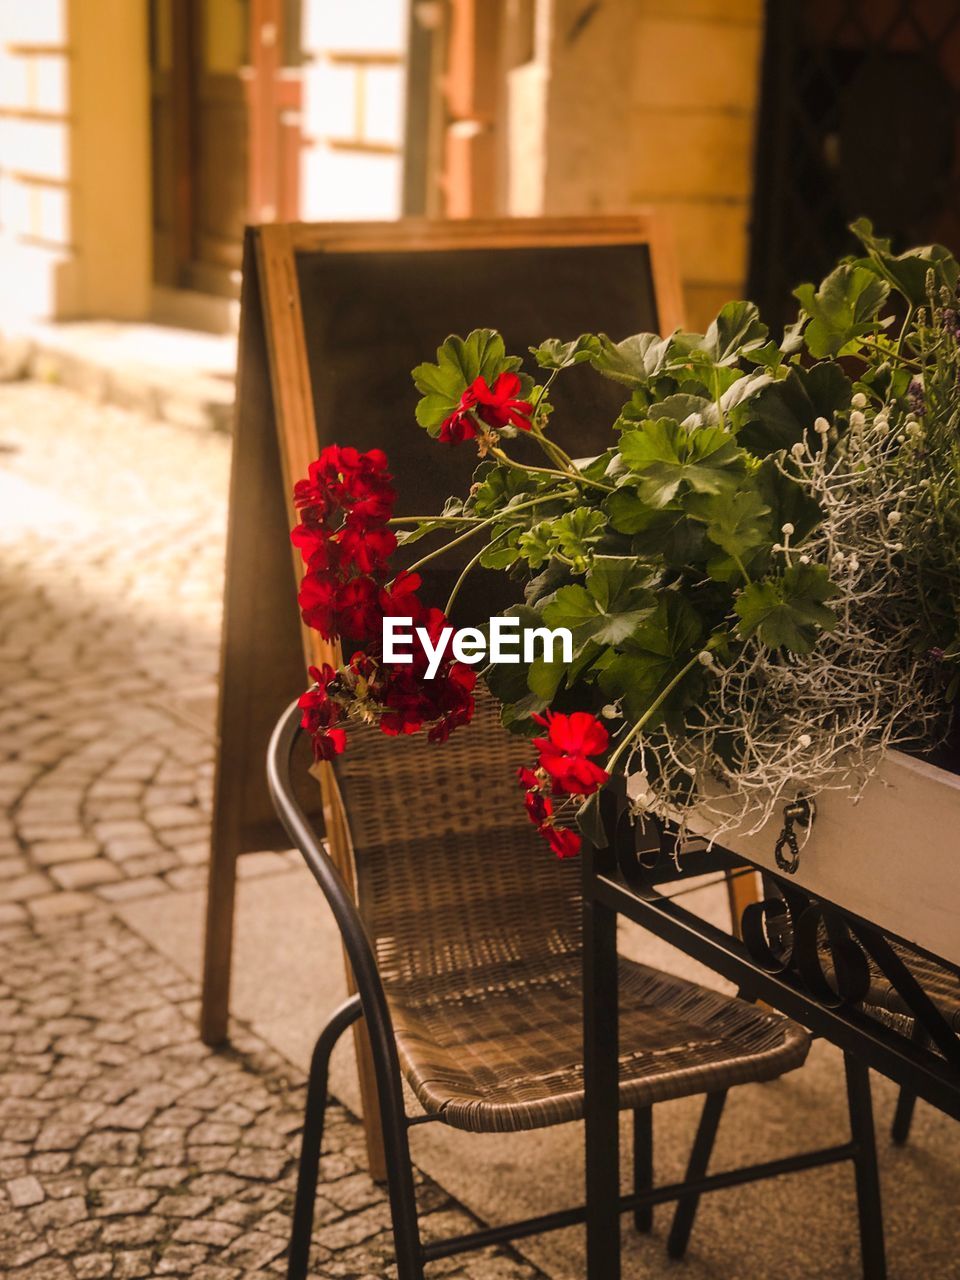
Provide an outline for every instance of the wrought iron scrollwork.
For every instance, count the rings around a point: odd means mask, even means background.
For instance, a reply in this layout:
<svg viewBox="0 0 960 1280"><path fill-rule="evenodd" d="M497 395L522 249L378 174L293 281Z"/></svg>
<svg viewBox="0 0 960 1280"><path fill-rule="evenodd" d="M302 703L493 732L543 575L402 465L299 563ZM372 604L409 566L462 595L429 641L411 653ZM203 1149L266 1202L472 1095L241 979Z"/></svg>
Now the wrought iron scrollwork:
<svg viewBox="0 0 960 1280"><path fill-rule="evenodd" d="M935 1000L911 970L931 963L902 944L894 944L876 928L830 904L823 902L790 883L768 875L765 882L774 892L760 902L749 904L742 913L741 935L748 952L756 964L772 974L792 977L807 995L825 1008L854 1010L872 1016L890 1007L887 992L896 993L898 1014L914 1023L948 1061L960 1071L960 1017L945 1018L943 999ZM960 975L956 975L955 1000L960 1000ZM938 971L948 977L950 970L941 964Z"/></svg>
<svg viewBox="0 0 960 1280"><path fill-rule="evenodd" d="M776 882L781 894L747 906L742 915L742 937L751 957L768 972L779 974L793 973L811 996L826 1007L836 1008L861 1003L870 989L870 966L863 948L853 937L841 912L811 897L795 887Z"/></svg>

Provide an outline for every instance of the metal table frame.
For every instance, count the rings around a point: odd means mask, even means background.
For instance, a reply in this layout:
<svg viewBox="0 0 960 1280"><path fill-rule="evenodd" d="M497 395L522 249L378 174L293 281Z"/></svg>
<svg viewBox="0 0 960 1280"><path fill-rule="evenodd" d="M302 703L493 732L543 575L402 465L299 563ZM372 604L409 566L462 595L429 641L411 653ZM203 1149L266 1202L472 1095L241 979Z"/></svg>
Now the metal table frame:
<svg viewBox="0 0 960 1280"><path fill-rule="evenodd" d="M856 1171L864 1275L870 1280L882 1280L885 1270L879 1190L873 1146L873 1128L868 1071L873 1068L951 1116L960 1119L960 1036L920 986L889 936L848 910L814 897L790 881L763 873L769 897L744 909L739 938L700 918L663 890L680 877L750 866L743 858L721 849L682 854L680 871L669 834L658 824L632 826L621 799L603 795L601 809L608 846L583 849L585 1110L588 1280L620 1280L620 1215L628 1205L619 1188L617 917L625 916L734 983L744 998L764 1001L843 1050L851 1108L851 1142L819 1153L806 1153L727 1174L706 1175L706 1159L698 1169L696 1143L688 1172L703 1192L849 1157ZM912 1036L864 1012L861 1004L869 986L870 961L896 990L914 1025Z"/></svg>

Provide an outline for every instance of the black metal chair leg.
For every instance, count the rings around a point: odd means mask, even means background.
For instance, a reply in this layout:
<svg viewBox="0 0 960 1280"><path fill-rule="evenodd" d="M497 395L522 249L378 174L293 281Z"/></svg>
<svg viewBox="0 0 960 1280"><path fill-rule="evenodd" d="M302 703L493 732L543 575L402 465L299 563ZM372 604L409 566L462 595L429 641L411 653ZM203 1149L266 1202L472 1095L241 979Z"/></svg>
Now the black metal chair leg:
<svg viewBox="0 0 960 1280"><path fill-rule="evenodd" d="M862 1263L864 1280L885 1280L886 1269L881 1196L876 1151L871 1091L868 1067L852 1055L844 1053L844 1061L852 1138L858 1145L858 1151L854 1158Z"/></svg>
<svg viewBox="0 0 960 1280"><path fill-rule="evenodd" d="M726 1090L707 1095L686 1171L685 1182L702 1178L706 1173L726 1098ZM697 1193L678 1200L667 1243L667 1251L670 1258L679 1259L684 1256L689 1240L700 1198Z"/></svg>
<svg viewBox="0 0 960 1280"><path fill-rule="evenodd" d="M891 1138L896 1145L904 1145L908 1141L917 1097L905 1087L901 1087L899 1093L891 1129Z"/></svg>
<svg viewBox="0 0 960 1280"><path fill-rule="evenodd" d="M291 1234L287 1274L288 1280L304 1280L308 1270L315 1200L326 1108L329 1061L332 1051L343 1032L362 1015L360 997L355 995L338 1008L325 1026L314 1047L309 1074L294 1213Z"/></svg>
<svg viewBox="0 0 960 1280"><path fill-rule="evenodd" d="M635 1108L633 1112L633 1153L634 1191L637 1195L653 1187L653 1116L652 1105ZM637 1232L648 1233L653 1227L653 1205L639 1207L634 1213L634 1223Z"/></svg>
<svg viewBox="0 0 960 1280"><path fill-rule="evenodd" d="M891 1136L894 1143L903 1146L908 1140L917 1099L916 1095L903 1086L899 1092L894 1117L891 1128ZM913 1042L921 1047L925 1047L929 1042L929 1035L918 1020L914 1026L912 1037Z"/></svg>

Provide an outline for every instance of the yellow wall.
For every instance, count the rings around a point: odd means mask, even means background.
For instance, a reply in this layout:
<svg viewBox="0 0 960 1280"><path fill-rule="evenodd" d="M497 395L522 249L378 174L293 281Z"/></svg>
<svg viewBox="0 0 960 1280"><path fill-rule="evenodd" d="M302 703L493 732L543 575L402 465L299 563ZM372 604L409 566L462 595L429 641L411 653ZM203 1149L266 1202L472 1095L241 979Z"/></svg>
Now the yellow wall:
<svg viewBox="0 0 960 1280"><path fill-rule="evenodd" d="M0 0L0 308L6 315L63 317L80 315L143 316L148 312L150 295L149 91L145 0Z"/></svg>
<svg viewBox="0 0 960 1280"><path fill-rule="evenodd" d="M508 115L504 133L507 175L504 212L569 214L614 213L652 204L673 229L689 325L702 328L726 299L743 295L746 277L755 120L759 88L763 18L763 0L605 0L585 21L583 0L538 0L538 78L531 63L508 73ZM530 121L540 121L534 137Z"/></svg>

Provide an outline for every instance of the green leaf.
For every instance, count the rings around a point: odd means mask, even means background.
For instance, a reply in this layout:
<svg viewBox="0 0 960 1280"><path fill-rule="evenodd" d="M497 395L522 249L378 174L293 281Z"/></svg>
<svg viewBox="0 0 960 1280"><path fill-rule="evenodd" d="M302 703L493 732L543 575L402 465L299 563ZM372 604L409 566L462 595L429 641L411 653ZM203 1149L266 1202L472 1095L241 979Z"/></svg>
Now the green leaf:
<svg viewBox="0 0 960 1280"><path fill-rule="evenodd" d="M783 360L784 352L775 341L771 340L766 343L749 351L744 353L746 359L767 369L774 374L779 370Z"/></svg>
<svg viewBox="0 0 960 1280"><path fill-rule="evenodd" d="M642 498L652 507L662 508L672 501L683 486L696 492L715 493L736 488L743 471L742 455L733 436L718 427L688 428L671 419L650 419L621 437L620 452L626 464L639 478L637 486Z"/></svg>
<svg viewBox="0 0 960 1280"><path fill-rule="evenodd" d="M529 347L530 351L534 356L539 367L550 370L561 370L587 361L600 351L601 344L600 339L593 335L584 334L575 340L564 343L557 339L549 339L538 347Z"/></svg>
<svg viewBox="0 0 960 1280"><path fill-rule="evenodd" d="M599 686L610 698L622 698L626 717L634 722L646 714L661 693L689 660L703 637L703 628L692 606L680 595L671 591L663 597L649 618L635 632L624 646L624 651L616 656L599 674ZM702 671L694 670L671 694L658 713L652 717L647 727L654 728L666 718L675 719L690 702L702 679Z"/></svg>
<svg viewBox="0 0 960 1280"><path fill-rule="evenodd" d="M587 589L602 609L608 610L616 607L619 602L641 589L645 591L656 581L656 571L642 564L633 556L595 555L586 581Z"/></svg>
<svg viewBox="0 0 960 1280"><path fill-rule="evenodd" d="M629 337L615 344L606 334L599 334L599 348L590 355L591 363L605 376L631 387L643 387L662 372L672 340L649 332Z"/></svg>
<svg viewBox="0 0 960 1280"><path fill-rule="evenodd" d="M687 393L675 393L656 402L637 420L665 418L671 418L682 424L693 415L698 415L702 425L715 425L718 421L718 411L716 402L706 397Z"/></svg>
<svg viewBox="0 0 960 1280"><path fill-rule="evenodd" d="M808 350L817 360L855 352L858 346L857 339L871 332L875 326L877 314L889 295L890 284L878 277L874 271L865 267L844 263L833 270L815 291L813 284L802 284L793 292L810 319L804 334Z"/></svg>
<svg viewBox="0 0 960 1280"><path fill-rule="evenodd" d="M748 351L754 351L763 345L768 335L768 327L761 322L756 304L746 301L732 301L723 306L704 336L701 350L717 365L733 364Z"/></svg>
<svg viewBox="0 0 960 1280"><path fill-rule="evenodd" d="M603 513L593 508L581 507L548 520L540 521L521 536L517 545L520 553L534 569L539 568L556 554L572 560L574 572L584 572L594 547L606 533L606 519Z"/></svg>
<svg viewBox="0 0 960 1280"><path fill-rule="evenodd" d="M536 494L543 486L541 479L533 473L506 466L484 464L478 470L477 475L484 474L478 484L475 480L474 490L467 504L472 514L485 517L505 511L511 505L527 500ZM532 508L533 513L538 509Z"/></svg>
<svg viewBox="0 0 960 1280"><path fill-rule="evenodd" d="M797 564L789 567L781 577L751 584L738 597L735 608L740 618L737 631L746 639L756 634L762 642L772 649L784 648L795 653L809 653L814 649L819 631L832 631L837 623L836 615L823 602L839 594L839 587L831 581L826 566Z"/></svg>
<svg viewBox="0 0 960 1280"><path fill-rule="evenodd" d="M520 535L516 543L518 554L527 561L532 570L540 568L553 557L556 546L553 521L542 521Z"/></svg>
<svg viewBox="0 0 960 1280"><path fill-rule="evenodd" d="M717 494L692 494L683 505L688 514L705 523L707 537L733 559L743 559L756 548L771 542L771 526L768 518L770 509L756 490L749 489Z"/></svg>
<svg viewBox="0 0 960 1280"><path fill-rule="evenodd" d="M956 288L960 268L953 254L942 245L936 244L913 248L899 255L893 255L891 240L875 236L871 221L861 217L851 224L850 229L867 250L868 258L859 265L870 266L911 302L915 306L928 305L926 278L928 270L933 269L937 286L946 286L952 293Z"/></svg>
<svg viewBox="0 0 960 1280"><path fill-rule="evenodd" d="M478 329L471 332L466 339L451 334L438 349L436 363L424 362L411 371L415 386L423 394L415 410L418 423L434 435L438 434L442 422L456 408L465 389L480 375L490 384L503 372L517 370L522 363L519 357L507 357L502 336L492 329Z"/></svg>
<svg viewBox="0 0 960 1280"><path fill-rule="evenodd" d="M490 542L481 555L479 561L482 567L494 569L508 568L520 558L519 540L522 535L522 528L518 526L498 525L493 526Z"/></svg>
<svg viewBox="0 0 960 1280"><path fill-rule="evenodd" d="M849 410L852 394L852 384L839 366L831 362L813 366L809 369L792 368L784 378L765 385L749 403L746 423L737 434L738 443L760 456L789 448L800 441L820 415L832 422L837 414Z"/></svg>
<svg viewBox="0 0 960 1280"><path fill-rule="evenodd" d="M543 620L551 627L568 627L573 635L575 657L589 640L604 645L618 644L632 633L653 608L654 598L648 588L649 572L634 562L632 572L625 567L622 558L616 557L617 564L606 564L592 570L584 586L573 584L560 588L552 601L543 608Z"/></svg>

